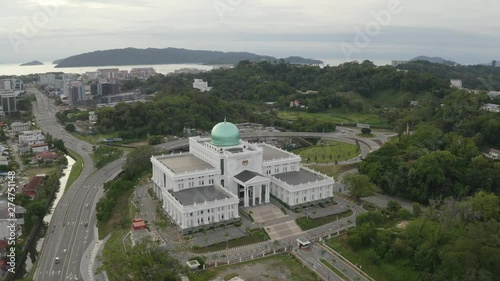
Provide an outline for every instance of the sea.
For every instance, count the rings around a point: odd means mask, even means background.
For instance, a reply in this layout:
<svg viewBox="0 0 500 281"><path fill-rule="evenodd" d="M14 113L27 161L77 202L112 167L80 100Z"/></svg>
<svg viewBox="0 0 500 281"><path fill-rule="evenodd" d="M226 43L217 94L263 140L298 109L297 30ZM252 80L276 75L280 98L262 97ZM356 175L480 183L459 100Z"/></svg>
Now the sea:
<svg viewBox="0 0 500 281"><path fill-rule="evenodd" d="M150 67L154 68L157 73L166 74L172 73L179 69L188 68L194 68L202 70L211 70L219 66L196 64L169 64L147 65L128 65L114 66L82 67L60 68L54 68L55 65L50 62L44 62L44 65L26 66L20 66L20 64L0 64L0 76L5 75L24 75L42 73L55 72L72 73L81 74L87 72L92 72L98 69L113 68L117 68L121 70L127 70L129 71L133 68ZM328 65L333 67L348 61L344 59L333 59L319 59L324 62L323 66ZM389 60L372 60L375 65L386 65L392 62ZM363 60L357 60L360 62Z"/></svg>

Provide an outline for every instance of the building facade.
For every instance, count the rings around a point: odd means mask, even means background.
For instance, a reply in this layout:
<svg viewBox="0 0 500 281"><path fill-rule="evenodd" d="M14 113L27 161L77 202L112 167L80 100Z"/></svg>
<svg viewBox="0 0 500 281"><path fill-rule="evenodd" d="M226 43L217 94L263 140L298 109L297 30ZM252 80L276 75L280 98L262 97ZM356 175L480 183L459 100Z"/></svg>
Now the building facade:
<svg viewBox="0 0 500 281"><path fill-rule="evenodd" d="M271 194L285 203L291 208L332 200L334 179L301 166L300 156L263 143L252 143L240 140L238 128L233 123L221 122L213 128L210 137L189 137L189 153L154 156L150 159L153 167L152 180L152 188L166 212L184 233L215 224L224 224L239 218L238 207L249 207L270 203Z"/></svg>
<svg viewBox="0 0 500 281"><path fill-rule="evenodd" d="M25 131L21 133L18 137L19 143L29 145L37 144L41 144L45 143L45 136L43 135L41 130L37 130L33 131Z"/></svg>
<svg viewBox="0 0 500 281"><path fill-rule="evenodd" d="M209 91L213 88L208 86L208 82L206 82L201 79L194 79L193 86L193 88L200 90L202 92Z"/></svg>
<svg viewBox="0 0 500 281"><path fill-rule="evenodd" d="M13 133L17 133L21 132L28 131L31 129L31 123L29 122L24 122L26 123L20 122L13 122L11 125L11 130Z"/></svg>
<svg viewBox="0 0 500 281"><path fill-rule="evenodd" d="M0 93L0 97L1 109L2 109L4 113L8 113L17 112L17 100L16 98L17 94L13 92L9 91L3 91L1 92Z"/></svg>

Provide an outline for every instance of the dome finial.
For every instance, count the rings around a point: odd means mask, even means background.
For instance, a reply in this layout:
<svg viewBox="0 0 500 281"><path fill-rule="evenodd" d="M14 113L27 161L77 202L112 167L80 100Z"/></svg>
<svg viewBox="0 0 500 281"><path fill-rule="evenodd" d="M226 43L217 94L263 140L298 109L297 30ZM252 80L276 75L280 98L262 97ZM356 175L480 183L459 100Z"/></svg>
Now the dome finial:
<svg viewBox="0 0 500 281"><path fill-rule="evenodd" d="M226 115L224 118L224 123L226 123Z"/></svg>

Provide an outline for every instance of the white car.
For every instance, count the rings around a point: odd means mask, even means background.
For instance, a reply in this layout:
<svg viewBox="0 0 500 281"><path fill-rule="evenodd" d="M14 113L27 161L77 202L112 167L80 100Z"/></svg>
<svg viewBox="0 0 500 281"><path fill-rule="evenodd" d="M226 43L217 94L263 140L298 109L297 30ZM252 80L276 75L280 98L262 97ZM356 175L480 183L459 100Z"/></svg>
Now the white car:
<svg viewBox="0 0 500 281"><path fill-rule="evenodd" d="M67 253L67 249L64 249L63 252L65 255Z"/></svg>
<svg viewBox="0 0 500 281"><path fill-rule="evenodd" d="M60 258L58 257L55 258L55 262L57 265L60 261Z"/></svg>

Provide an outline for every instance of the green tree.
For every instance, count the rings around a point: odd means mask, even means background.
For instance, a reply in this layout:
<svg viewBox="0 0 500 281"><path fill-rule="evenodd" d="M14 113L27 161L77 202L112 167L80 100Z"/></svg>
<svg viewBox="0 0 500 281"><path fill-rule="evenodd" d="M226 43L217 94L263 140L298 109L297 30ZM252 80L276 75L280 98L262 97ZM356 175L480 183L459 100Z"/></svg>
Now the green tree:
<svg viewBox="0 0 500 281"><path fill-rule="evenodd" d="M367 135L371 134L371 129L369 128L362 128L361 131L362 134Z"/></svg>
<svg viewBox="0 0 500 281"><path fill-rule="evenodd" d="M142 176L145 172L150 172L151 168L151 161L150 159L153 154L153 146L143 146L129 153L125 162L124 167L124 172L127 178L132 179Z"/></svg>
<svg viewBox="0 0 500 281"><path fill-rule="evenodd" d="M70 132L70 133L75 131L76 129L75 125L73 123L69 123L68 125L67 123L65 127L66 131Z"/></svg>
<svg viewBox="0 0 500 281"><path fill-rule="evenodd" d="M359 198L369 196L373 194L376 189L374 184L370 180L368 176L360 174L348 174L344 176L342 183L346 186L352 196Z"/></svg>

